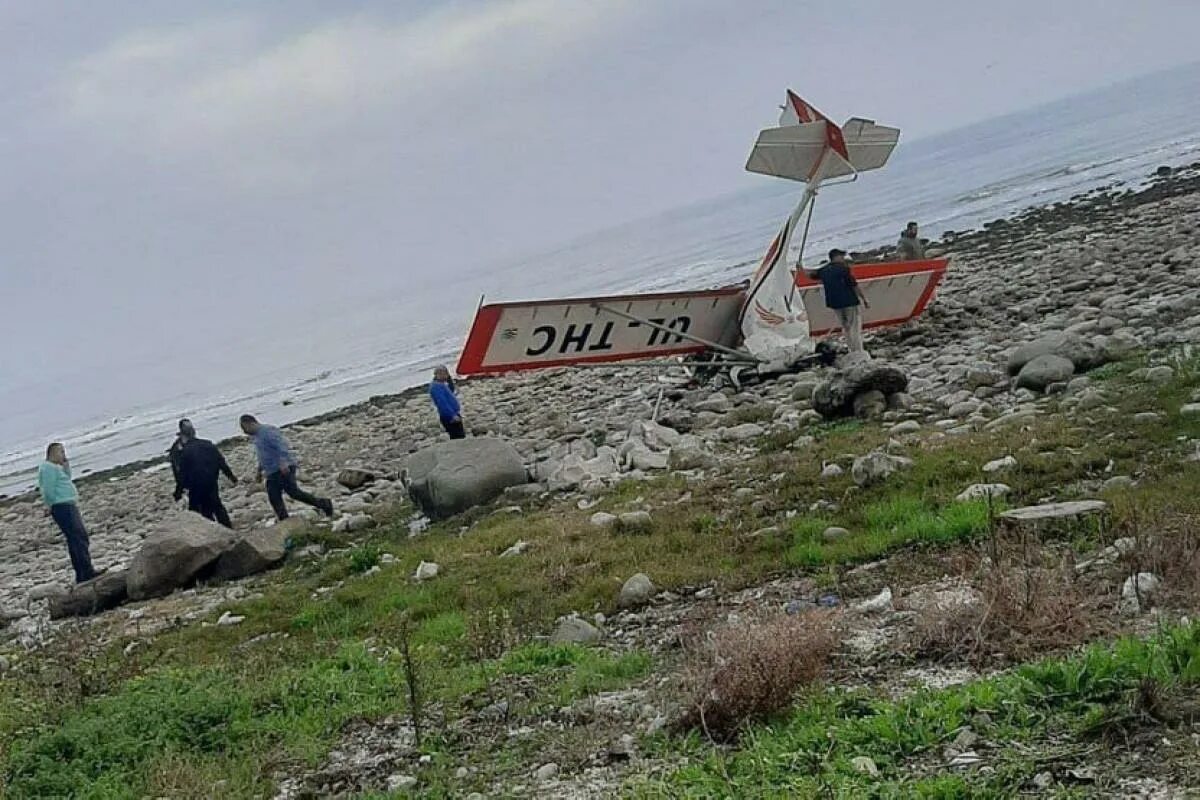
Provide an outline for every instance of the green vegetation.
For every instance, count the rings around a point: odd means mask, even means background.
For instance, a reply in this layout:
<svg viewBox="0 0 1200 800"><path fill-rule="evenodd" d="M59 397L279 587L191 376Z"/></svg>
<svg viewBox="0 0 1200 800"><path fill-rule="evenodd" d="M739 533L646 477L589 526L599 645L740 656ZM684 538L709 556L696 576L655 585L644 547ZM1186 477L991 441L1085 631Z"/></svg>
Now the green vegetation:
<svg viewBox="0 0 1200 800"><path fill-rule="evenodd" d="M1192 362L1176 364L1176 380L1158 390L1130 382L1125 368L1111 368L1101 387L1114 409L1035 419L1026 430L934 437L926 430L905 450L915 463L879 485L859 489L849 476L821 480L822 462L841 462L885 444L889 436L879 426L849 421L771 437L761 453L697 484L676 476L619 484L587 512L554 500L518 515L480 512L435 526L414 540L399 519L354 540L324 532L306 537L334 551L325 560L292 562L245 599L214 610L200 622L179 622L152 636L99 627L65 631L59 647L18 658L0 685L0 795L17 798L70 795L81 797L209 796L219 780L223 797L270 796L278 772L293 774L318 766L354 721L410 714L402 644L413 653L427 731L421 747L434 761L420 767L421 787L430 794L488 789L491 775L528 775L531 761L553 751L562 764L584 763L591 754L572 732L539 727L539 714L602 691L650 683L649 675L676 667L643 654L532 642L566 612L612 612L623 580L644 571L664 590L713 583L729 591L785 573L803 573L837 593L847 566L906 550L933 555L987 534L995 508L954 499L968 484L998 479L1012 487L1008 505L1090 495L1110 475L1136 475L1137 488L1109 492L1113 510L1110 528L1066 531L1081 551L1169 511L1190 520L1200 513L1200 464L1183 462L1187 437L1200 438L1200 420L1178 415L1196 385L1197 370ZM795 714L753 731L727 757L694 739L662 741L664 753L684 748L694 765L640 792L695 796L830 793L834 796L963 796L1006 795L1029 778L1030 758L1018 743L1055 741L1113 721L1132 684L1144 677L1168 688L1193 685L1196 631L1192 630L1026 669L971 686L894 702L839 692L808 697ZM933 768L913 779L900 766L919 761L985 712L992 722L976 731L1001 743L991 776L944 775ZM457 725L503 697L512 723L535 731L519 742L488 732L472 739ZM650 509L652 530L635 534L594 528L587 519L596 510L617 511ZM865 780L847 766L855 755L871 755L885 774L879 783ZM1019 467L992 478L980 466L1006 454L1015 455ZM409 577L421 560L440 563L438 578L418 584ZM246 619L235 627L211 625L226 608ZM821 534L829 524L848 528L848 537L825 543ZM1133 424L1132 414L1151 409L1164 415L1155 423ZM520 557L497 558L518 539L531 544ZM467 783L449 777L464 764L480 771ZM93 643L100 630L116 631L102 645ZM906 570L917 559L895 559Z"/></svg>
<svg viewBox="0 0 1200 800"><path fill-rule="evenodd" d="M786 555L788 563L800 567L818 567L823 565L861 562L879 557L901 546L913 544L945 544L970 538L988 532L995 509L984 500L956 503L938 509L930 508L918 498L902 496L872 504L860 510L852 510L835 518L803 518L793 525L793 543ZM835 525L858 531L855 535L827 542L822 537L824 529Z"/></svg>
<svg viewBox="0 0 1200 800"><path fill-rule="evenodd" d="M839 691L811 694L788 719L752 730L733 753L712 750L697 737L658 743L664 751L682 747L695 762L661 781L643 783L632 791L637 797L787 796L792 797L923 797L1010 797L1019 790L1032 788L1031 780L1043 766L1069 757L1072 749L1120 724L1136 724L1150 685L1159 705L1157 713L1168 714L1171 696L1188 696L1200 682L1200 624L1169 629L1149 640L1127 639L1091 647L1077 657L1041 661L1000 676L940 691L923 690L900 701L879 700L861 692ZM990 771L944 772L941 750L966 728L977 734ZM882 774L875 779L855 768L853 758L869 757ZM1140 723L1154 727L1164 723L1146 716Z"/></svg>
<svg viewBox="0 0 1200 800"><path fill-rule="evenodd" d="M360 574L379 564L381 553L380 549L374 545L364 545L351 551L349 557L349 569L351 573Z"/></svg>

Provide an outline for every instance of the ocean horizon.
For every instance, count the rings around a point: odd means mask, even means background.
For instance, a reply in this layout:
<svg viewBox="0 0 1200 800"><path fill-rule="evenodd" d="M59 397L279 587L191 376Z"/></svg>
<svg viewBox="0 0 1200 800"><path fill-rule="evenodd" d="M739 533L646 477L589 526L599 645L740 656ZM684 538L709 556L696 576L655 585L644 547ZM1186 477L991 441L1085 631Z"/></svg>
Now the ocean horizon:
<svg viewBox="0 0 1200 800"><path fill-rule="evenodd" d="M306 320L289 341L216 346L190 383L164 379L159 365L179 356L163 352L114 377L99 367L86 377L96 388L85 397L61 397L47 384L3 385L0 394L0 496L28 491L48 440L64 441L79 475L164 455L180 417L191 417L203 437L218 440L237 434L237 416L247 411L280 425L334 411L380 394L394 394L423 382L434 365L454 362L479 299L509 300L718 286L748 278L803 188L796 184L764 177L760 185L588 235L537 254L438 282L415 284L405 293L342 309L280 307L279 316ZM1191 110L1200 91L1200 64L1192 64L910 142L903 138L887 168L822 192L816 205L806 262L835 245L854 250L892 243L908 219L919 220L924 236L935 238L1100 188L1141 185L1160 165L1176 166L1200 158L1200 133ZM236 345L240 348L233 366L207 367ZM747 153L755 131L747 129Z"/></svg>

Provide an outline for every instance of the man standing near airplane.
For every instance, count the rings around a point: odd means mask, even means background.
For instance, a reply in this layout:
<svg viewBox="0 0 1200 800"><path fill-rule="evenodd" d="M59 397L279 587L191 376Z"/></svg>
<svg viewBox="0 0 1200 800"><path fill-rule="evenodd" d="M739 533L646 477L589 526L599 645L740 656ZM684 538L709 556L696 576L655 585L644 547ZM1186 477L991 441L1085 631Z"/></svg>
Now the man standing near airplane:
<svg viewBox="0 0 1200 800"><path fill-rule="evenodd" d="M860 307L870 308L870 304L852 274L844 250L835 248L829 251L829 262L816 270L808 273L811 278L818 280L822 283L826 306L834 312L846 341L852 358L866 356L862 338L862 317Z"/></svg>
<svg viewBox="0 0 1200 800"><path fill-rule="evenodd" d="M433 379L430 385L430 395L438 413L441 424L451 439L462 439L466 436L461 413L461 406L456 395L455 388L448 369L444 366L438 366L434 371Z"/></svg>
<svg viewBox="0 0 1200 800"><path fill-rule="evenodd" d="M909 222L900 235L897 245L897 254L899 259L903 261L917 261L925 258L925 248L923 243L918 237L918 222Z"/></svg>

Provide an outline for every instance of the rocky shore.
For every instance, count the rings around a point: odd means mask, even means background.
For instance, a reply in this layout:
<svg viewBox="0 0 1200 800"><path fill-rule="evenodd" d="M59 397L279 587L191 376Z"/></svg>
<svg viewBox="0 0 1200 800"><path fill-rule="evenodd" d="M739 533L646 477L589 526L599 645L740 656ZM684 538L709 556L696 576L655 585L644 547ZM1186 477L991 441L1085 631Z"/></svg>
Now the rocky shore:
<svg viewBox="0 0 1200 800"><path fill-rule="evenodd" d="M1145 347L1161 348L1200 342L1200 163L1160 176L1143 191L1102 191L986 225L980 232L947 233L938 245L953 261L932 308L919 322L868 337L875 359L907 375L907 390L855 404L856 414L879 419L897 433L927 428L946 436L1005 425L1042 413L1039 403L1046 393L1066 393L1074 404L1093 403L1085 371ZM774 431L793 431L820 420L812 399L823 372L792 374L734 391L731 387L688 387L643 369L607 368L548 372L461 383L460 392L469 431L508 439L522 456L534 482L514 492L575 491L595 494L619 480L671 470L714 470ZM289 426L288 435L300 459L302 484L336 501L335 531L371 526L374 515L409 502L401 479L410 455L445 437L424 391L374 399L356 408ZM171 507L172 474L164 462L81 481L81 509L92 536L92 556L98 567L126 567ZM60 534L32 495L0 505L0 616L13 621L42 618L45 596L69 582L70 568ZM253 482L253 451L246 441L222 444L231 466L243 481L222 491L236 528L245 531L270 524L272 517L263 488Z"/></svg>

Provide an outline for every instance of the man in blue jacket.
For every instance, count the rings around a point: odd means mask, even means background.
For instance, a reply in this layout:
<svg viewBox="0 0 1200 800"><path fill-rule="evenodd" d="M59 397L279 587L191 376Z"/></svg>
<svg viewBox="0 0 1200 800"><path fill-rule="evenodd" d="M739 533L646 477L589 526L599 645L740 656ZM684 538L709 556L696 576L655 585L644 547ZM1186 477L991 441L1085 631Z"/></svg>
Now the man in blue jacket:
<svg viewBox="0 0 1200 800"><path fill-rule="evenodd" d="M63 444L55 442L48 446L45 460L40 466L38 472L38 485L41 496L51 515L65 536L69 556L75 573L76 583L81 583L97 576L90 558L88 534L78 508L78 494L72 480L70 467Z"/></svg>
<svg viewBox="0 0 1200 800"><path fill-rule="evenodd" d="M251 439L254 445L258 461L257 479L261 481L265 476L268 499L278 519L283 520L288 518L288 512L283 499L283 494L318 509L328 517L333 517L334 508L331 499L318 497L300 488L297 482L298 465L283 434L277 427L260 423L253 415L245 414L240 417L240 427Z"/></svg>
<svg viewBox="0 0 1200 800"><path fill-rule="evenodd" d="M449 371L445 366L440 366L435 369L433 379L430 385L430 395L438 412L440 421L443 427L452 439L465 439L465 431L461 415L461 409Z"/></svg>

